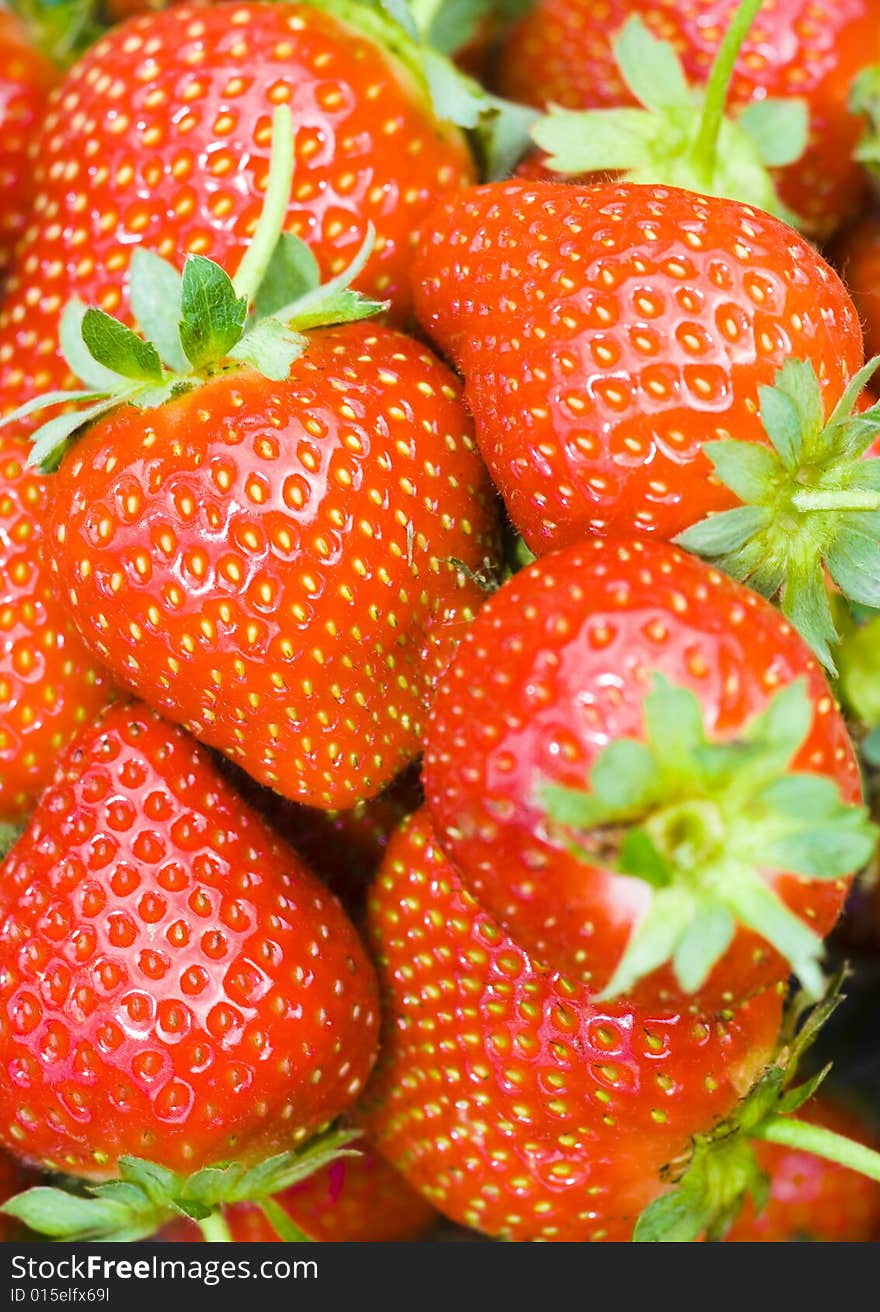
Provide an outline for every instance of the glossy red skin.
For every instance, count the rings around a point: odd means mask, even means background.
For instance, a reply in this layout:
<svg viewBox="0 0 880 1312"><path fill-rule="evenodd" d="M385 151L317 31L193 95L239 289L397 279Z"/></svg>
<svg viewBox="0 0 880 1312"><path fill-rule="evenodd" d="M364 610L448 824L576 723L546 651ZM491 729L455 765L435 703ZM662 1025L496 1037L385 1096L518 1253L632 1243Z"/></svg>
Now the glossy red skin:
<svg viewBox="0 0 880 1312"><path fill-rule="evenodd" d="M28 43L24 30L17 19L8 12L0 10L0 280L4 275L11 261L16 242L26 226L34 193L34 165L30 150L45 113L49 94L60 75L55 66Z"/></svg>
<svg viewBox="0 0 880 1312"><path fill-rule="evenodd" d="M455 377L425 347L389 328L362 323L316 332L284 383L272 383L250 370L219 375L199 390L148 413L128 408L93 426L65 459L56 478L50 533L59 589L86 643L128 688L284 796L321 809L346 809L377 794L418 754L427 698L437 674L435 656L422 654L427 634L467 588L451 557L475 569L497 552L496 497L478 455Z"/></svg>
<svg viewBox="0 0 880 1312"><path fill-rule="evenodd" d="M54 773L58 753L82 726L94 718L110 696L109 680L85 648L74 626L52 591L49 566L44 553L43 523L50 494L50 482L36 470L26 466L31 446L25 441L0 428L0 821L20 821Z"/></svg>
<svg viewBox="0 0 880 1312"><path fill-rule="evenodd" d="M869 359L880 352L880 219L874 211L864 214L856 224L846 230L832 248L831 257L846 284L860 317L865 341L865 354Z"/></svg>
<svg viewBox="0 0 880 1312"><path fill-rule="evenodd" d="M415 93L403 87L381 50L310 5L244 3L204 8L183 5L135 19L112 30L77 63L60 86L37 145L35 220L21 244L0 321L0 413L43 391L70 384L70 375L58 352L59 313L72 295L128 320L127 273L131 251L140 244L181 266L187 251L209 256L234 274L261 211L269 155L274 97L291 103L295 132L294 182L286 226L310 245L324 275L340 272L356 255L372 221L377 243L356 287L391 302L398 319L408 313L410 260L418 226L439 196L474 179L473 163L460 131L439 125Z"/></svg>
<svg viewBox="0 0 880 1312"><path fill-rule="evenodd" d="M423 810L393 839L369 903L369 930L383 993L383 1044L379 1067L366 1092L361 1119L373 1143L435 1207L453 1220L490 1234L516 1240L627 1240L640 1211L662 1191L661 1168L686 1150L691 1135L705 1130L730 1112L765 1062L776 1037L782 1004L778 990L767 991L723 1018L671 1011L653 1013L622 1003L595 1005L586 988L540 969L464 891L450 863L443 857Z"/></svg>
<svg viewBox="0 0 880 1312"><path fill-rule="evenodd" d="M588 533L649 535L669 539L708 513L735 505L736 497L715 479L702 445L719 437L767 443L758 411L758 391L791 355L814 363L830 410L863 358L857 314L841 282L807 242L772 217L736 203L671 189L609 183L594 187L515 180L468 190L440 206L425 227L414 269L416 310L423 327L463 372L480 448L516 527L536 555L572 543Z"/></svg>
<svg viewBox="0 0 880 1312"><path fill-rule="evenodd" d="M771 1192L766 1206L756 1218L750 1200L725 1238L729 1242L785 1242L803 1240L834 1242L872 1242L880 1235L880 1184L854 1171L808 1153L769 1143L757 1142L755 1148L759 1163L771 1180ZM876 1149L877 1141L859 1117L821 1096L796 1113L799 1119L818 1124Z"/></svg>
<svg viewBox="0 0 880 1312"><path fill-rule="evenodd" d="M551 834L534 792L543 781L584 789L596 757L609 742L644 735L642 703L655 673L697 694L710 736L727 739L765 706L773 692L803 677L815 708L812 728L792 767L833 777L847 802L862 798L857 762L845 725L811 651L769 603L696 559L664 544L593 539L535 563L506 583L476 617L435 697L426 737L423 781L438 836L472 894L537 959L589 982L596 992L606 986L651 898L645 882L588 865ZM703 1009L714 1009L786 978L788 964L752 931L740 930L693 1000ZM850 881L810 881L768 870L763 875L787 905L822 936L832 929ZM684 996L667 966L641 979L631 997L642 1006L677 1005Z"/></svg>
<svg viewBox="0 0 880 1312"><path fill-rule="evenodd" d="M378 1019L375 978L355 930L335 899L222 778L204 748L141 705L116 704L66 752L27 829L0 869L0 1141L31 1164L98 1179L116 1175L120 1155L135 1154L186 1172L223 1160L256 1161L293 1146L343 1112L358 1097L375 1057Z"/></svg>
<svg viewBox="0 0 880 1312"><path fill-rule="evenodd" d="M274 1198L309 1238L321 1242L403 1242L421 1239L437 1217L434 1208L362 1139L356 1144L360 1157L340 1159ZM258 1206L244 1202L224 1211L233 1240L240 1243L277 1242L279 1237ZM199 1242L203 1236L194 1223L182 1222L163 1231L158 1237L166 1241Z"/></svg>
<svg viewBox="0 0 880 1312"><path fill-rule="evenodd" d="M852 155L861 131L861 119L847 111L851 83L861 68L880 60L880 0L765 0L738 57L728 99L732 111L767 97L800 97L808 102L811 138L801 159L777 171L780 196L814 236L826 236L859 207L865 192L864 174ZM612 56L611 41L631 16L638 15L654 36L673 43L689 80L704 85L718 48L740 0L610 0L598 7L590 0L540 0L509 34L500 53L497 76L503 93L536 105L558 104L572 108L610 108L636 103L623 82Z"/></svg>

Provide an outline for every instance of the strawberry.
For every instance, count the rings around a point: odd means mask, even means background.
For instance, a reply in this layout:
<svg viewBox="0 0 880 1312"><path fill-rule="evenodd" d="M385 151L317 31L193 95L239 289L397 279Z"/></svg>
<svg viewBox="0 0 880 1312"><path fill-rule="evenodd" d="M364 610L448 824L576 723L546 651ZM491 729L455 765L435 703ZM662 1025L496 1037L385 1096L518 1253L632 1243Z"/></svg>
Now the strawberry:
<svg viewBox="0 0 880 1312"><path fill-rule="evenodd" d="M48 480L27 465L30 448L25 440L0 431L0 825L18 822L53 775L58 753L82 725L94 717L109 697L109 681L85 649L75 627L52 593L49 565L44 553L43 525L49 494Z"/></svg>
<svg viewBox="0 0 880 1312"><path fill-rule="evenodd" d="M377 1014L374 976L357 936L337 902L220 776L203 747L137 702L114 705L69 748L24 832L0 868L0 1101L3 1143L26 1162L96 1180L114 1177L137 1154L171 1171L194 1172L232 1157L240 1170L299 1144L347 1108L360 1092L375 1055Z"/></svg>
<svg viewBox="0 0 880 1312"><path fill-rule="evenodd" d="M868 212L842 234L831 250L831 257L845 282L861 319L867 353L874 357L880 350L880 219L874 212Z"/></svg>
<svg viewBox="0 0 880 1312"><path fill-rule="evenodd" d="M21 244L0 322L0 414L38 392L69 383L68 369L58 352L58 314L72 294L130 320L128 274L131 252L142 244L181 264L187 251L209 256L236 270L258 219L267 172L273 106L284 102L292 108L296 162L285 224L309 245L324 275L336 274L351 261L372 223L377 237L360 283L364 291L390 300L399 319L409 307L408 274L415 231L434 200L474 178L474 167L462 132L434 116L415 57L395 27L396 55L390 55L377 43L390 29L375 14L376 40L316 5L245 3L207 7L181 5L131 20L108 32L71 70L60 86L36 147L34 219ZM343 3L339 10L369 26L369 7Z"/></svg>
<svg viewBox="0 0 880 1312"><path fill-rule="evenodd" d="M226 1217L233 1240L241 1243L274 1242L281 1239L309 1239L321 1242L404 1242L423 1238L436 1216L433 1208L361 1138L355 1142L359 1156L339 1158L283 1193L268 1209L278 1228L274 1228L269 1216L262 1208L250 1203L237 1204L227 1210ZM186 1221L163 1230L160 1240L188 1243L201 1238L197 1227Z"/></svg>
<svg viewBox="0 0 880 1312"><path fill-rule="evenodd" d="M427 696L471 610L474 589L467 575L497 552L496 510L490 480L478 457L454 376L420 344L394 330L356 322L380 308L333 280L321 288L314 257L289 233L277 240L278 197L287 194L290 154L275 155L264 218L233 283L215 263L190 256L182 277L155 255L136 253L132 299L159 348L101 312L72 303L62 328L69 352L91 389L72 395L89 406L51 419L37 434L33 458L56 465L79 427L92 421L54 476L50 532L58 587L86 644L127 687L287 798L326 810L347 809L378 794L418 753ZM67 398L53 392L9 417ZM368 257L364 247L350 274Z"/></svg>
<svg viewBox="0 0 880 1312"><path fill-rule="evenodd" d="M786 978L790 963L814 993L822 987L816 961L846 895L849 873L868 860L877 838L864 816L857 763L841 715L809 649L769 604L735 582L666 544L593 539L536 561L501 587L476 617L436 693L426 737L424 785L439 840L474 896L534 958L581 979L602 997L627 993L642 1006L677 1006L691 992L702 1010L713 1010Z"/></svg>
<svg viewBox="0 0 880 1312"><path fill-rule="evenodd" d="M384 994L383 1054L364 1101L361 1119L377 1148L436 1208L455 1221L509 1240L627 1240L640 1209L662 1191L661 1168L684 1151L693 1132L708 1129L733 1109L770 1054L780 1022L780 992L768 990L722 1016L641 1011L627 1003L599 1004L586 988L540 969L465 892L421 811L394 837L369 902L369 928Z"/></svg>
<svg viewBox="0 0 880 1312"><path fill-rule="evenodd" d="M880 58L880 3L876 0L778 0L761 5L759 0L701 0L685 5L676 0L614 0L597 7L588 0L540 0L509 34L501 52L497 79L504 94L531 104L574 110L617 110L602 141L599 168L628 167L634 148L630 108L640 102L670 120L670 129L659 137L660 154L677 152L676 138L691 133L698 115L687 116L682 77L695 84L706 80L726 33L733 25L754 20L737 54L729 95L731 108L742 113L742 125L752 130L752 144L769 151L766 162L777 165L780 197L814 236L825 236L858 207L864 192L864 177L854 156L861 122L848 105L849 86L861 68ZM809 138L806 151L778 153L779 105L797 96L808 110ZM553 141L561 145L567 122L567 143L557 161L566 172L582 153L590 154L591 117L584 115L581 123L560 112ZM647 35L669 42L662 55L646 56L647 42L640 43L638 59L630 60L621 35L636 18ZM751 165L747 150L735 163L726 149L719 166L741 179L741 164ZM748 119L764 101L775 108L758 126ZM683 75L674 73L671 46L680 61ZM676 182L675 177L654 174L652 181Z"/></svg>
<svg viewBox="0 0 880 1312"><path fill-rule="evenodd" d="M49 93L59 76L56 67L29 43L24 28L13 14L0 9L0 159L0 280L4 276L10 263L16 242L26 226L34 193L33 165L30 154L33 139L44 116Z"/></svg>
<svg viewBox="0 0 880 1312"><path fill-rule="evenodd" d="M880 422L876 408L853 419L851 412L865 379L857 314L840 280L808 244L783 223L740 204L676 190L627 184L588 187L514 180L469 190L443 203L425 227L415 266L417 312L424 327L463 372L479 444L518 531L537 555L576 541L587 532L679 538L778 602L830 668L835 630L826 593L826 569L849 598L880 605L876 463L861 459Z"/></svg>
<svg viewBox="0 0 880 1312"><path fill-rule="evenodd" d="M781 1242L801 1240L836 1242L870 1242L880 1237L880 1184L860 1173L797 1148L790 1148L772 1143L760 1143L756 1148L758 1163L770 1180L769 1198L758 1215L749 1201L725 1237L728 1242ZM800 1114L804 1120L874 1147L877 1141L860 1118L840 1105L820 1095L805 1106Z"/></svg>

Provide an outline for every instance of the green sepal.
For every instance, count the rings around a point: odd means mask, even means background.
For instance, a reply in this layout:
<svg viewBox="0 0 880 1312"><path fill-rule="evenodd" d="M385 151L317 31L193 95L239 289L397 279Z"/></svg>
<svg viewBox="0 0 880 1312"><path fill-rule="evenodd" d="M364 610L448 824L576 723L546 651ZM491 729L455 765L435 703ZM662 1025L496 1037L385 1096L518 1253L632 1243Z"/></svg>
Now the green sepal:
<svg viewBox="0 0 880 1312"><path fill-rule="evenodd" d="M880 160L880 133L877 128L880 123L880 65L875 64L863 68L852 83L848 102L850 111L854 114L864 116L865 124L862 135L854 152L854 158L875 173Z"/></svg>
<svg viewBox="0 0 880 1312"><path fill-rule="evenodd" d="M880 460L865 458L865 452L880 432L880 404L859 415L852 410L863 388L877 368L878 360L869 361L850 382L825 423L821 388L812 363L791 359L778 371L774 385L760 388L761 417L770 443L767 447L735 440L707 442L703 448L717 476L744 504L709 516L678 535L677 544L715 562L721 568L777 604L831 673L835 673L834 649L840 637L826 583L829 575L847 601L880 607Z"/></svg>
<svg viewBox="0 0 880 1312"><path fill-rule="evenodd" d="M718 118L708 159L702 143L710 99L726 91L726 85L699 87L688 85L674 47L652 35L638 15L630 18L612 45L620 74L641 108L623 107L575 111L554 106L531 127L532 140L548 155L545 164L553 171L574 176L612 172L633 183L666 185L737 199L765 210L790 223L799 222L778 195L769 167L795 161L804 151L808 137L808 111L802 100L769 100L749 105L740 115Z"/></svg>
<svg viewBox="0 0 880 1312"><path fill-rule="evenodd" d="M764 876L775 871L815 880L839 880L869 862L879 834L864 807L845 804L832 778L791 768L813 724L814 706L803 679L784 686L731 740L710 741L695 694L656 675L644 704L644 740L624 738L610 743L595 760L585 789L540 783L534 798L547 817L550 836L586 864L643 880L654 892L600 998L607 1000L627 994L645 976L669 961L683 992L697 992L729 946L737 924L751 928L781 953L813 996L821 993L823 941L786 905Z"/></svg>
<svg viewBox="0 0 880 1312"><path fill-rule="evenodd" d="M15 824L7 822L0 822L0 861L4 860L23 833L25 828L25 824Z"/></svg>
<svg viewBox="0 0 880 1312"><path fill-rule="evenodd" d="M95 395L103 395L120 386L121 380L119 373L99 362L84 339L83 327L88 308L78 297L72 297L62 313L59 328L59 343L62 353L72 372L87 386L95 389Z"/></svg>
<svg viewBox="0 0 880 1312"><path fill-rule="evenodd" d="M291 366L304 352L308 345L308 339L276 319L270 318L256 322L228 352L230 358L248 364L268 379L280 381L288 377Z"/></svg>
<svg viewBox="0 0 880 1312"><path fill-rule="evenodd" d="M87 308L82 319L82 339L94 360L112 373L135 382L159 383L163 377L162 364L156 348L133 331L103 311L95 308Z"/></svg>
<svg viewBox="0 0 880 1312"><path fill-rule="evenodd" d="M246 298L237 296L231 279L219 265L203 256L189 254L184 265L181 290L181 317L179 328L181 346L194 371L209 366L228 354L242 337L248 307Z"/></svg>
<svg viewBox="0 0 880 1312"><path fill-rule="evenodd" d="M146 338L153 343L160 357L173 372L180 374L188 372L188 362L181 345L179 327L182 315L182 277L175 267L155 253L142 247L138 247L131 253L129 299L136 322Z"/></svg>
<svg viewBox="0 0 880 1312"><path fill-rule="evenodd" d="M316 258L307 244L293 234L282 233L270 259L265 276L256 293L254 302L256 318L260 319L275 315L286 306L295 304L303 297L317 290L321 282L320 272Z"/></svg>
<svg viewBox="0 0 880 1312"><path fill-rule="evenodd" d="M769 1181L757 1162L753 1143L763 1137L764 1128L797 1110L813 1096L827 1075L827 1067L797 1085L800 1061L841 999L839 975L830 982L824 995L808 1012L804 994L797 995L787 1010L782 1034L775 1057L731 1115L706 1134L694 1136L684 1170L679 1166L674 1186L651 1203L638 1218L632 1237L637 1242L693 1242L702 1236L711 1242L723 1239L749 1196L758 1215L769 1198Z"/></svg>
<svg viewBox="0 0 880 1312"><path fill-rule="evenodd" d="M132 1241L150 1236L175 1217L184 1216L200 1223L229 1205L243 1201L259 1203L280 1193L341 1157L359 1155L351 1146L360 1133L350 1128L330 1128L299 1149L277 1155L252 1167L233 1162L204 1168L187 1177L144 1159L128 1156L119 1159L120 1179L85 1186L86 1196L47 1186L35 1187L9 1200L0 1210L21 1220L36 1234L63 1241Z"/></svg>

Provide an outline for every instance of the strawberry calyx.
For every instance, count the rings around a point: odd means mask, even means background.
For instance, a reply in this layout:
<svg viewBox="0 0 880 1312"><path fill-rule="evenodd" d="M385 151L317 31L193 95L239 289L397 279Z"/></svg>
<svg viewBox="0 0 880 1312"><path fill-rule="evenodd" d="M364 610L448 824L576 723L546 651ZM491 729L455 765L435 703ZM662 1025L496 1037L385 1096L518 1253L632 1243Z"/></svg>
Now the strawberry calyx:
<svg viewBox="0 0 880 1312"><path fill-rule="evenodd" d="M750 1195L757 1215L769 1199L770 1181L759 1166L753 1144L762 1139L824 1158L880 1181L880 1153L820 1125L799 1120L794 1114L812 1098L830 1071L829 1065L801 1083L797 1083L800 1061L842 999L840 975L830 985L826 994L812 1009L802 993L790 1007L777 1055L731 1116L707 1134L696 1136L681 1161L669 1164L664 1175L676 1183L643 1211L632 1234L635 1242L692 1242L699 1239L722 1240Z"/></svg>
<svg viewBox="0 0 880 1312"><path fill-rule="evenodd" d="M308 1238L272 1199L336 1160L360 1155L351 1145L360 1133L348 1127L328 1129L297 1150L276 1155L252 1167L233 1162L213 1165L184 1176L154 1162L128 1155L119 1159L119 1179L82 1186L80 1193L53 1186L35 1186L5 1202L0 1211L23 1222L33 1233L64 1242L97 1241L130 1242L149 1237L169 1222L185 1216L199 1225L206 1240L215 1241L230 1239L222 1208L237 1203L252 1202L261 1208L282 1240L288 1241Z"/></svg>
<svg viewBox="0 0 880 1312"><path fill-rule="evenodd" d="M96 0L7 0L7 6L21 22L30 44L60 68L67 68L102 34L104 27L96 14Z"/></svg>
<svg viewBox="0 0 880 1312"><path fill-rule="evenodd" d="M865 122L861 136L854 152L854 158L864 165L875 177L880 173L880 65L870 65L862 69L852 83L848 103L849 112L864 117Z"/></svg>
<svg viewBox="0 0 880 1312"><path fill-rule="evenodd" d="M373 300L349 288L366 263L375 240L372 225L357 255L343 272L322 285L316 260L306 244L283 230L293 170L293 130L290 106L279 105L273 117L273 145L264 207L251 243L234 278L205 256L187 255L182 274L155 253L139 247L131 257L129 295L134 316L143 334L75 298L66 305L60 323L60 347L70 369L84 384L83 390L50 392L31 399L0 421L0 426L63 403L70 406L41 425L34 434L29 463L49 472L56 470L73 439L84 428L123 403L147 410L200 385L217 372L247 364L271 380L285 380L293 363L308 347L308 329L370 317L387 309L387 302Z"/></svg>
<svg viewBox="0 0 880 1312"><path fill-rule="evenodd" d="M14 844L24 831L25 826L4 822L0 822L0 862L4 859Z"/></svg>
<svg viewBox="0 0 880 1312"><path fill-rule="evenodd" d="M796 162L808 145L807 103L797 98L754 101L735 116L723 112L738 51L763 0L743 0L728 28L705 87L690 86L673 46L654 37L637 15L630 18L612 42L613 53L626 86L641 106L577 111L555 106L532 126L531 137L549 156L543 161L548 169L566 174L616 173L632 183L659 184L739 200L767 211L797 227L802 223L780 200L770 169Z"/></svg>
<svg viewBox="0 0 880 1312"><path fill-rule="evenodd" d="M714 467L716 477L738 496L743 505L710 515L676 537L677 544L714 562L717 566L776 603L831 673L836 671L831 648L839 639L827 582L828 575L846 600L874 607L880 604L880 459L864 457L880 431L880 402L859 414L853 410L863 388L880 363L880 358L870 361L855 375L826 423L823 418L823 403L818 379L811 363L791 359L777 372L774 385L759 388L761 415L770 446L729 439L705 443L703 449Z"/></svg>
<svg viewBox="0 0 880 1312"><path fill-rule="evenodd" d="M870 860L878 835L864 807L844 804L834 781L824 776L790 769L809 732L814 711L802 680L785 687L732 740L710 741L698 698L657 674L644 704L645 739L623 738L609 744L593 763L588 790L545 784L539 791L540 802L563 844L586 863L643 880L653 891L648 909L635 927L610 982L597 998L604 1001L626 994L637 981L669 961L682 991L696 993L729 946L738 924L757 932L785 958L811 996L822 993L822 939L787 907L765 878L765 872L787 872L807 879L832 880L846 876Z"/></svg>
<svg viewBox="0 0 880 1312"><path fill-rule="evenodd" d="M538 111L494 95L456 66L449 55L483 16L498 6L485 0L466 0L450 6L433 0L305 0L379 45L389 59L396 62L431 105L436 117L468 131L486 180L496 180L508 175L530 145L529 130L538 116Z"/></svg>

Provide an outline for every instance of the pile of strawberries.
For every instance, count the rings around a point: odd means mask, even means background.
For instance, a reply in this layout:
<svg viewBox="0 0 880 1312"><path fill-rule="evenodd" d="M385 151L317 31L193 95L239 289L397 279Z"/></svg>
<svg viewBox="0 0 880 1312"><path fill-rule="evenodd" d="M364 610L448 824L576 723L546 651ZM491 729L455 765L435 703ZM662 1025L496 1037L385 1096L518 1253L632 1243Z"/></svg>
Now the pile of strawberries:
<svg viewBox="0 0 880 1312"><path fill-rule="evenodd" d="M841 996L825 944L851 892L870 922L877 829L871 817L880 769L880 411L862 338L880 350L880 223L871 206L880 99L880 0L471 0L223 0L219 3L64 5L35 0L0 13L0 1139L6 1238L403 1241L455 1225L508 1241L874 1239L880 1232L880 1159L870 1118L826 1096L810 1046Z"/></svg>

